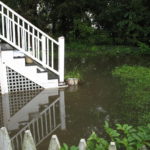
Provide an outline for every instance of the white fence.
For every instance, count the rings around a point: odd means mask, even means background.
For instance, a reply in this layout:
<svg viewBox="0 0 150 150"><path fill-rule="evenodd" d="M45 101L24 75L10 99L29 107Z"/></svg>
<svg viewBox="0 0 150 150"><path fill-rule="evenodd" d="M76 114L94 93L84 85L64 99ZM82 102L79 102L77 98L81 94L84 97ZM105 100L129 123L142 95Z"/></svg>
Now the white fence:
<svg viewBox="0 0 150 150"><path fill-rule="evenodd" d="M0 130L0 150L13 150L12 147L11 141L8 134L7 129L4 127L3 126ZM30 130L26 130L24 134L24 137L22 146L22 150L36 150L36 146L31 133ZM61 147L58 139L56 135L53 135L51 138L49 145L48 150L60 150L60 146ZM85 139L81 139L78 146L79 150L86 150L87 147ZM108 150L117 150L116 147L115 143L113 142L111 142L109 146Z"/></svg>

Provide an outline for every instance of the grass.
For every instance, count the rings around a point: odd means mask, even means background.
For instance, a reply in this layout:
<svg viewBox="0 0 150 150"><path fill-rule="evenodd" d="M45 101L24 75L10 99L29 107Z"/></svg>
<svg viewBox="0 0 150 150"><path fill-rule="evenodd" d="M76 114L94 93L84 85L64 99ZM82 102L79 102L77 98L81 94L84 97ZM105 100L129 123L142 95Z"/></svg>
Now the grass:
<svg viewBox="0 0 150 150"><path fill-rule="evenodd" d="M112 72L113 76L118 77L121 81L123 87L124 85L124 90L122 94L122 101L119 103L124 107L120 107L123 109L118 113L122 113L122 117L132 121L135 120L136 123L142 125L150 122L150 115L149 111L150 105L150 68L139 66L133 66L123 65L125 66L118 67ZM130 112L131 113L126 113L126 111Z"/></svg>
<svg viewBox="0 0 150 150"><path fill-rule="evenodd" d="M87 57L104 56L114 56L129 55L133 55L138 54L139 48L137 47L123 46L119 45L121 46L107 45L94 45L86 44L78 42L71 42L66 45L66 57L73 58L71 57L75 58L84 57L84 58Z"/></svg>

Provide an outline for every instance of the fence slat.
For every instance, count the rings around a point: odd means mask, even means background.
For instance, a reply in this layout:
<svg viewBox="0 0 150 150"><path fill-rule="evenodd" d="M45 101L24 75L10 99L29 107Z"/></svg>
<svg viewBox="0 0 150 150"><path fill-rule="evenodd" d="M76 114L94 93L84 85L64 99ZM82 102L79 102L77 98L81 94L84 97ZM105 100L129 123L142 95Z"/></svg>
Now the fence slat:
<svg viewBox="0 0 150 150"><path fill-rule="evenodd" d="M80 150L86 150L87 145L85 139L81 139L79 143L79 147L78 145L79 149Z"/></svg>
<svg viewBox="0 0 150 150"><path fill-rule="evenodd" d="M58 139L56 135L53 135L50 141L49 147L48 150L60 150L60 144Z"/></svg>
<svg viewBox="0 0 150 150"><path fill-rule="evenodd" d="M31 133L30 130L26 130L24 136L22 148L22 150L36 150L36 147Z"/></svg>
<svg viewBox="0 0 150 150"><path fill-rule="evenodd" d="M115 142L111 142L109 146L109 149L107 150L117 150Z"/></svg>
<svg viewBox="0 0 150 150"><path fill-rule="evenodd" d="M4 127L3 126L0 130L0 150L12 150L12 148L10 138L8 134L7 129Z"/></svg>

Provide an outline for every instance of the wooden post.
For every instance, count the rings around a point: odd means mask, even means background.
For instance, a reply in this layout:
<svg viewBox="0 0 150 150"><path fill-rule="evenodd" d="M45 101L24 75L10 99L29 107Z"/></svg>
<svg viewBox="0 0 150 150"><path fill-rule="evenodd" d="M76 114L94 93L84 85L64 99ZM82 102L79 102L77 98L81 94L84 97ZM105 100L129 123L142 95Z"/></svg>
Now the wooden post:
<svg viewBox="0 0 150 150"><path fill-rule="evenodd" d="M79 143L79 147L78 145L79 149L80 150L86 150L87 145L85 139L81 139Z"/></svg>
<svg viewBox="0 0 150 150"><path fill-rule="evenodd" d="M53 135L50 141L49 147L48 150L60 150L60 144L58 139L56 135Z"/></svg>
<svg viewBox="0 0 150 150"><path fill-rule="evenodd" d="M65 41L64 37L59 37L58 40L59 44L58 55L59 59L57 60L59 60L58 65L59 77L59 81L63 83L64 81L64 54L65 52L64 51L65 47L64 49L65 45Z"/></svg>
<svg viewBox="0 0 150 150"><path fill-rule="evenodd" d="M24 136L22 147L22 150L36 150L36 147L31 133L30 130L26 130Z"/></svg>
<svg viewBox="0 0 150 150"><path fill-rule="evenodd" d="M115 142L111 142L109 146L109 149L107 150L117 150Z"/></svg>
<svg viewBox="0 0 150 150"><path fill-rule="evenodd" d="M11 141L6 128L4 127L3 126L0 130L0 150L12 150L12 148Z"/></svg>

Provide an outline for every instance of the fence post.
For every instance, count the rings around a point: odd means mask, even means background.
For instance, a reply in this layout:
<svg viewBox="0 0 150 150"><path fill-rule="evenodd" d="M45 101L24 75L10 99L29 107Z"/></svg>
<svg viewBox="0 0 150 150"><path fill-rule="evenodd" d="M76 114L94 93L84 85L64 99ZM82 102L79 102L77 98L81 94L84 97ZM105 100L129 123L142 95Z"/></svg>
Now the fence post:
<svg viewBox="0 0 150 150"><path fill-rule="evenodd" d="M65 40L63 36L61 37L59 37L58 40L59 44L58 55L58 66L59 76L59 80L60 82L64 82L64 57L65 53L64 55L65 51L64 53L65 49L64 51L65 44Z"/></svg>
<svg viewBox="0 0 150 150"><path fill-rule="evenodd" d="M42 61L45 65L46 63L46 37L44 36L42 36ZM40 57L39 56L39 58L40 58Z"/></svg>
<svg viewBox="0 0 150 150"><path fill-rule="evenodd" d="M50 141L49 147L48 150L60 150L60 144L58 139L56 135L53 135Z"/></svg>
<svg viewBox="0 0 150 150"><path fill-rule="evenodd" d="M117 150L115 142L111 142L109 146L109 149L107 150Z"/></svg>
<svg viewBox="0 0 150 150"><path fill-rule="evenodd" d="M6 128L4 127L3 126L0 130L0 150L12 150L12 148L11 141Z"/></svg>
<svg viewBox="0 0 150 150"><path fill-rule="evenodd" d="M85 139L81 139L79 143L79 147L78 145L79 149L80 150L86 150L87 145Z"/></svg>
<svg viewBox="0 0 150 150"><path fill-rule="evenodd" d="M30 130L26 130L24 136L22 147L22 150L36 150L36 147L31 133Z"/></svg>

